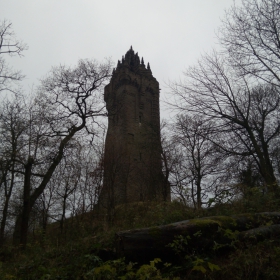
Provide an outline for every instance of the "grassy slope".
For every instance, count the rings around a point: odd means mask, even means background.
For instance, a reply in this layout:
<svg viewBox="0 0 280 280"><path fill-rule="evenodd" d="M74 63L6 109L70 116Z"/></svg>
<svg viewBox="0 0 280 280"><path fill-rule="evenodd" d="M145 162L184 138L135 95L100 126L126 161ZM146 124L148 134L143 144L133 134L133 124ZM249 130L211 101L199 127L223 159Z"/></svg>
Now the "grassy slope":
<svg viewBox="0 0 280 280"><path fill-rule="evenodd" d="M121 275L126 275L126 279L138 279L150 275L150 279L175 279L175 276L186 279L280 279L280 239L276 238L257 244L245 245L233 244L232 250L225 255L199 255L193 254L184 258L182 265L175 267L171 265L167 268L160 263L151 263L144 267L135 266L133 267L127 266L123 260L115 261L109 259L115 259L114 250L114 233L120 230L160 225L192 218L213 215L228 215L248 212L279 211L279 202L267 197L257 197L253 199L240 201L225 205L219 205L209 210L195 211L176 202L159 204L135 203L125 207L121 206L116 209L115 218L111 225L105 222L105 216L96 216L92 212L72 219L68 219L63 233L61 233L58 224L53 224L48 227L47 232L44 236L39 229L30 236L30 243L26 251L22 252L16 248L7 245L0 253L0 279L117 279Z"/></svg>

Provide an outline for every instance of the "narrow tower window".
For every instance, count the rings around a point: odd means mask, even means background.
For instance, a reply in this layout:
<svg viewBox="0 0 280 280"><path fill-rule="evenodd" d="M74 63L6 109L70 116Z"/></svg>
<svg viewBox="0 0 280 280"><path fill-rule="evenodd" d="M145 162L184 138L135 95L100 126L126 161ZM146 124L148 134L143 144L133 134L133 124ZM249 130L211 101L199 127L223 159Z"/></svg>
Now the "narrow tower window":
<svg viewBox="0 0 280 280"><path fill-rule="evenodd" d="M143 113L141 112L139 112L139 123L140 125L143 121Z"/></svg>
<svg viewBox="0 0 280 280"><path fill-rule="evenodd" d="M130 133L128 133L128 143L131 144L134 142L134 134Z"/></svg>

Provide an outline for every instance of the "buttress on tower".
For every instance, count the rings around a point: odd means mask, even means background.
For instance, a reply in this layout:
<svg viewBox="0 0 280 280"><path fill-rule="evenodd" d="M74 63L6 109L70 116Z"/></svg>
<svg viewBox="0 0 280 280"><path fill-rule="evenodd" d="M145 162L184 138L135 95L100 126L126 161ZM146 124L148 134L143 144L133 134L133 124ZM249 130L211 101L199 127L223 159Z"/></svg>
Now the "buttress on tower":
<svg viewBox="0 0 280 280"><path fill-rule="evenodd" d="M165 201L170 200L170 185L165 179L162 171L161 158L160 121L159 102L159 83L153 76L149 64L145 65L142 57L141 63L137 52L136 54L131 47L114 70L109 84L105 88L104 97L108 114L108 127L105 144L104 167L104 181L99 203L105 207L127 203L141 201Z"/></svg>

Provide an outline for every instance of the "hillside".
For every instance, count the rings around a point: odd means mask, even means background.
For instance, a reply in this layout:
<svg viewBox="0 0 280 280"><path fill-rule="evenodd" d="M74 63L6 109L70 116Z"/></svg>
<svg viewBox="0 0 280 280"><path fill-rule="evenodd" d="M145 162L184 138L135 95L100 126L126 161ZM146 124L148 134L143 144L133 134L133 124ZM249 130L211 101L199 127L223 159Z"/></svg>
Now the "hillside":
<svg viewBox="0 0 280 280"><path fill-rule="evenodd" d="M229 279L280 279L280 238L277 234L258 242L241 242L235 238L236 232L230 229L226 232L229 237L229 242L223 245L217 242L216 247L209 251L197 250L185 252L191 237L187 236L177 236L169 246L177 257L165 264L160 258L154 258L145 263L129 262L122 258L117 258L115 247L115 233L123 230L157 226L194 218L221 215L226 216L243 213L271 212L279 210L279 201L264 197L257 197L247 201L243 200L228 204L217 205L213 208L196 211L177 202L156 204L152 203L137 203L116 208L114 219L110 224L106 221L106 217L92 212L83 215L68 219L62 232L58 223L49 225L45 234L39 228L30 234L30 241L25 252L8 244L1 250L0 279L110 279ZM199 248L199 244L195 245Z"/></svg>

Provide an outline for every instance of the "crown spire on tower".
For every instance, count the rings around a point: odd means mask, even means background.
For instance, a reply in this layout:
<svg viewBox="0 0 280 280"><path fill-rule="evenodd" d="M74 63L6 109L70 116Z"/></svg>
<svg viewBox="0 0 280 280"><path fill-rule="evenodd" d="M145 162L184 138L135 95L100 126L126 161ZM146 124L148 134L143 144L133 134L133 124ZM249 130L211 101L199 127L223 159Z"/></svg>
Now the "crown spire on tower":
<svg viewBox="0 0 280 280"><path fill-rule="evenodd" d="M145 58L141 57L141 61L137 51L136 54L133 49L132 44L129 50L128 50L124 56L121 57L123 58L119 61L118 62L116 70L118 72L117 70L122 68L123 67L127 67L131 70L136 73L140 72L144 74L144 75L148 75L152 74L149 63L147 64L147 68L144 62L144 59Z"/></svg>

